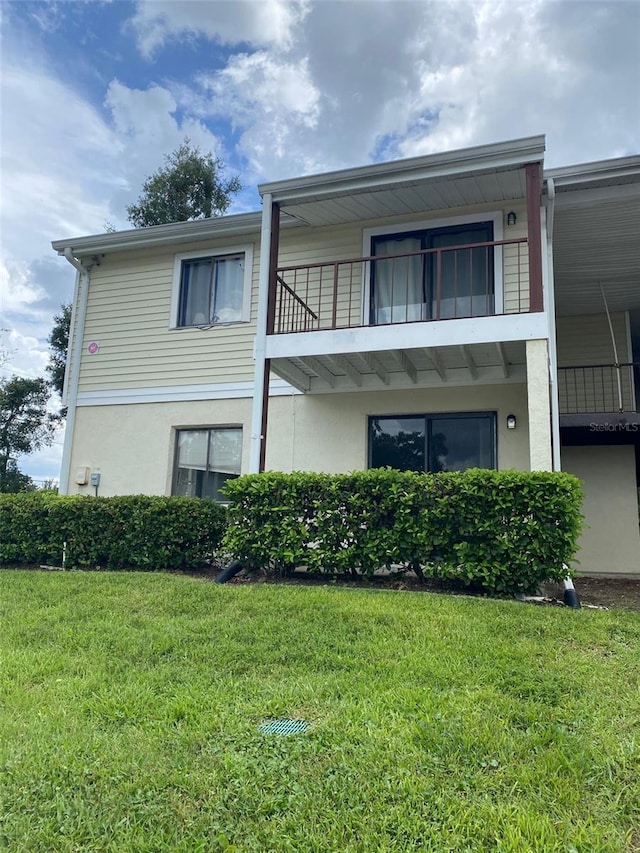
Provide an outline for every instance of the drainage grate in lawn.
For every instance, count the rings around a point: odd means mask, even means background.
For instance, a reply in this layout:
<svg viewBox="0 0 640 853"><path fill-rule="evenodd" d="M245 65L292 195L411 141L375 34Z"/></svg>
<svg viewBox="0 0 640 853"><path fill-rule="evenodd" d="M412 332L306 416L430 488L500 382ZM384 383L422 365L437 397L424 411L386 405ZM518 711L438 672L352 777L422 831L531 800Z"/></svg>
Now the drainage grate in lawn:
<svg viewBox="0 0 640 853"><path fill-rule="evenodd" d="M303 732L308 728L308 723L302 720L288 719L280 719L262 723L259 727L260 731L266 734L273 734L284 735L295 734Z"/></svg>

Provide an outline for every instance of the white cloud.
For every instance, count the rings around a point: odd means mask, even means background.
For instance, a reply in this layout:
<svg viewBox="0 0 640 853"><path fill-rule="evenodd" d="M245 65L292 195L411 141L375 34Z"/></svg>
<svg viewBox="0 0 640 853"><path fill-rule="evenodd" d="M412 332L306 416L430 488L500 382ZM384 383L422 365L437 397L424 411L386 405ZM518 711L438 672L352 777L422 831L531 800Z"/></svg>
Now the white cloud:
<svg viewBox="0 0 640 853"><path fill-rule="evenodd" d="M232 57L224 69L212 75L200 75L198 82L204 95L199 97L199 109L212 115L229 117L234 127L242 130L238 147L249 165L249 171L262 176L273 166L286 159L290 168L303 168L306 158L300 146L300 133L304 136L316 130L320 111L320 93L310 78L307 60L287 61L270 55L265 51L258 51L252 54L240 54Z"/></svg>
<svg viewBox="0 0 640 853"><path fill-rule="evenodd" d="M286 48L291 45L296 27L304 20L308 10L308 3L304 0L218 0L214 2L201 2L197 0L140 0L135 14L131 22L136 32L140 49L144 56L150 57L171 38L187 38L194 35L203 35L216 42L223 44L234 44L247 43L257 46L272 46Z"/></svg>
<svg viewBox="0 0 640 853"><path fill-rule="evenodd" d="M629 2L606 3L491 0L448 2L401 2L366 0L359 2L318 2L310 4L291 44L231 55L224 69L200 75L194 84L176 86L173 90L181 106L204 118L225 115L241 131L239 149L251 165L252 179L270 179L366 162L373 157L390 159L541 133L549 136L547 163L576 162L621 154L636 148L640 118L637 102L640 43L640 5ZM207 36L210 24L191 21L192 31Z"/></svg>

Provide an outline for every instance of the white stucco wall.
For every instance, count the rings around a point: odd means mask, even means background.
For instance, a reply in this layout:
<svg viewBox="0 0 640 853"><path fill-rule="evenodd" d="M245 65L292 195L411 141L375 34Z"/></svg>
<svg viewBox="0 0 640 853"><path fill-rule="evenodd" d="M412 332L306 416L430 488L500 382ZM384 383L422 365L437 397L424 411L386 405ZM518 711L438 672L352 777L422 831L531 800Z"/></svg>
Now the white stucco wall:
<svg viewBox="0 0 640 853"><path fill-rule="evenodd" d="M365 468L367 461L367 419L369 415L460 412L469 411L497 411L498 468L529 468L529 449L526 387L522 383L434 389L282 396L270 398L267 444L267 468L286 471L307 470L342 472ZM249 398L196 402L157 403L79 407L76 416L70 474L69 492L92 493L91 486L75 486L76 468L85 467L101 473L100 495L141 493L170 494L176 428L207 426L241 426L244 430L242 471L248 471L251 406ZM511 413L517 415L517 430L506 430L506 417Z"/></svg>
<svg viewBox="0 0 640 853"><path fill-rule="evenodd" d="M487 385L456 388L403 390L379 392L360 392L349 394L319 394L276 399L271 401L266 460L267 468L282 470L312 470L334 473L366 468L367 463L367 428L369 415L436 413L472 411L497 411L498 435L498 467L529 469L526 388L522 385ZM517 430L506 430L506 418L509 413L516 414L518 422Z"/></svg>
<svg viewBox="0 0 640 853"><path fill-rule="evenodd" d="M629 445L617 446L562 447L562 469L576 475L583 481L584 499L583 511L587 526L580 539L581 547L577 557L580 562L577 568L581 573L597 575L631 575L640 576L640 537L638 523L638 510L634 447Z"/></svg>
<svg viewBox="0 0 640 853"><path fill-rule="evenodd" d="M544 340L527 340L526 345L527 373L527 391L529 426L530 442L530 470L552 471L551 429L550 395L549 390L549 359L548 342Z"/></svg>

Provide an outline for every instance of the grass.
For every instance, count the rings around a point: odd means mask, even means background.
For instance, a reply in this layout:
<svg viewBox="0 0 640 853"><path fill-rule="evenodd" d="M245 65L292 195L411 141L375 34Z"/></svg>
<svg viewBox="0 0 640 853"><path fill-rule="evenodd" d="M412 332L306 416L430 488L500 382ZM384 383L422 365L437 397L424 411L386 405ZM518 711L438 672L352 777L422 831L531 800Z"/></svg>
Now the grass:
<svg viewBox="0 0 640 853"><path fill-rule="evenodd" d="M219 587L193 578L171 575L51 573L3 571L0 578L0 849L15 851L84 851L217 853L431 851L469 851L595 853L640 850L640 701L640 614L539 608L514 602L368 590L261 585ZM307 733L289 736L263 735L257 727L266 720L283 717L308 720Z"/></svg>

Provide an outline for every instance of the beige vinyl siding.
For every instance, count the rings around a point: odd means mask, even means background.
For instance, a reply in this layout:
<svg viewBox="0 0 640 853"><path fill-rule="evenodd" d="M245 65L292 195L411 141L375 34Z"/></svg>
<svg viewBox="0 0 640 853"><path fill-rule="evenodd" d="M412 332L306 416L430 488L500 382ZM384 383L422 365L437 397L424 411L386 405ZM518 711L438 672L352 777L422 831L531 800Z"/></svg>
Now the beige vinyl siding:
<svg viewBox="0 0 640 853"><path fill-rule="evenodd" d="M391 217L337 226L325 226L313 229L299 229L281 234L278 268L360 258L369 254L370 246L363 247L363 230L388 225L392 227L426 223L474 213L480 221L483 215L496 211L498 205L489 204L435 211L407 216ZM309 271L288 271L284 276L286 282L314 312L319 315L321 329L331 326L334 272L334 266L322 268L315 266ZM504 247L503 263L504 289L504 313L510 313L529 310L528 253L527 243ZM338 326L359 325L362 321L362 299L364 280L368 272L361 261L350 265L339 265L336 320ZM526 203L524 199L516 199L503 206L504 240L527 237ZM509 227L506 223L507 213L512 210L517 214L517 225ZM282 308L285 319L291 316L292 307L287 315L286 299ZM280 303L276 303L276 315Z"/></svg>
<svg viewBox="0 0 640 853"><path fill-rule="evenodd" d="M99 265L92 269L84 337L79 388L80 392L239 381L250 381L253 377L253 345L257 307L257 285L259 246L257 239L237 238L230 240L183 245L178 248L120 253L103 257ZM206 254L232 245L253 245L253 277L251 322L217 326L209 330L189 329L170 329L175 254L201 250ZM95 341L101 346L97 355L89 355L86 348L90 341Z"/></svg>
<svg viewBox="0 0 640 853"><path fill-rule="evenodd" d="M520 313L529 311L529 279L528 242L511 245L505 245L502 251L504 287L504 313ZM528 237L528 232L525 200L517 200L504 210L504 240L514 240ZM517 219L515 226L508 226L506 222L507 213L512 210L516 213Z"/></svg>
<svg viewBox="0 0 640 853"><path fill-rule="evenodd" d="M561 411L571 413L590 410L595 411L616 411L618 407L618 390L614 351L607 317L604 312L600 314L565 316L560 316L556 318L558 363L559 367L558 384ZM620 363L629 362L629 342L626 312L611 313L611 319ZM632 400L631 373L623 369L620 376L624 400ZM566 367L582 368L575 371L562 371Z"/></svg>

